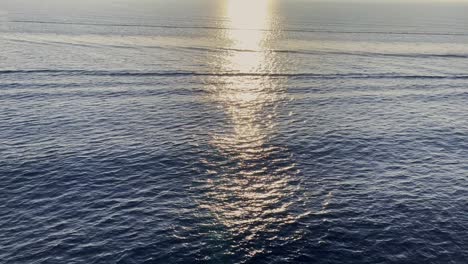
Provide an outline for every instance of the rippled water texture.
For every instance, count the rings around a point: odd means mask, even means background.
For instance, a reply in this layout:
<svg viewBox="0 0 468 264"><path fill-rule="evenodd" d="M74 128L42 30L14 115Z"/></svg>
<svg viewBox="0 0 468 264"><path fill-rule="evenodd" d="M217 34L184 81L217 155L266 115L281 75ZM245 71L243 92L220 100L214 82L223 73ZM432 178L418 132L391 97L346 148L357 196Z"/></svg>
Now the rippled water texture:
<svg viewBox="0 0 468 264"><path fill-rule="evenodd" d="M468 264L468 53L467 6L443 4L339 4L267 0L185 1L62 1L0 0L0 263L421 263Z"/></svg>

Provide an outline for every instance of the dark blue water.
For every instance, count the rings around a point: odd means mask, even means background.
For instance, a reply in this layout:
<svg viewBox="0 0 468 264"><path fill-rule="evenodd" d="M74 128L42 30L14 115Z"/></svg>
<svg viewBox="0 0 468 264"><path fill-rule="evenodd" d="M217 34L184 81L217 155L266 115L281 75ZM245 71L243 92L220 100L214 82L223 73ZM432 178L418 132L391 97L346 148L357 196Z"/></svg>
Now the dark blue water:
<svg viewBox="0 0 468 264"><path fill-rule="evenodd" d="M0 263L370 263L468 263L468 51L467 6L462 4L337 4L270 0L246 1L67 1L0 0Z"/></svg>

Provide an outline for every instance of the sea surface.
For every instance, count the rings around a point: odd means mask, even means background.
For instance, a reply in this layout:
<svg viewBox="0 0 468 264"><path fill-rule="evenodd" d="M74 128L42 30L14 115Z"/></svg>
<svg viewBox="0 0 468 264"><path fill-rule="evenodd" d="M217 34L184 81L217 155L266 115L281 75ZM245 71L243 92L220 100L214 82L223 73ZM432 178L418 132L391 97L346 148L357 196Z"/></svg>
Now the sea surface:
<svg viewBox="0 0 468 264"><path fill-rule="evenodd" d="M394 3L344 3L274 0L188 0L184 1L154 0L63 0L0 0L0 264L84 263L296 263L341 264L413 263L468 264L468 4Z"/></svg>

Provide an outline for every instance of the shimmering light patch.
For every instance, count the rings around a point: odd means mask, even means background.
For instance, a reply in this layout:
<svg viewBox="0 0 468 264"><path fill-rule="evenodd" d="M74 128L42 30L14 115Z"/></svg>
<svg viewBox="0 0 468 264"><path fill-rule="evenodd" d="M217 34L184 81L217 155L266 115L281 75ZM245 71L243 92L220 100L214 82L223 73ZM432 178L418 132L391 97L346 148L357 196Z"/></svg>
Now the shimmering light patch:
<svg viewBox="0 0 468 264"><path fill-rule="evenodd" d="M226 22L224 35L230 45L227 49L232 50L222 58L223 63L222 67L223 71L248 73L249 72L257 72L265 69L269 72L273 66L273 54L266 53L266 48L269 37L269 31L271 23L271 0L250 1L246 0L228 0L225 11ZM241 145L248 141L263 144L269 129L274 126L272 119L273 113L265 114L265 108L269 105L274 105L278 98L276 83L268 77L251 78L239 77L241 78L228 78L222 81L223 85L214 87L215 100L221 103L229 114L233 127L235 142Z"/></svg>
<svg viewBox="0 0 468 264"><path fill-rule="evenodd" d="M252 256L266 252L264 247L249 248L248 244L253 241L265 241L279 237L283 227L298 220L298 215L292 214L290 207L294 205L298 185L295 178L298 171L287 148L271 142L277 131L280 105L287 100L281 84L282 80L268 76L250 76L244 74L263 72L275 72L275 54L269 51L270 41L275 40L275 34L271 30L273 20L271 16L272 8L271 2L267 0L254 1L240 0L229 0L225 9L226 20L223 35L226 45L224 49L229 50L219 57L217 64L221 72L241 72L240 76L230 76L212 77L207 87L211 101L219 105L226 114L225 129L213 135L211 142L218 158L204 160L212 177L204 183L206 196L201 202L201 207L207 209L216 217L217 221L225 226L231 235L240 241L237 247ZM293 237L282 237L283 241L295 240Z"/></svg>

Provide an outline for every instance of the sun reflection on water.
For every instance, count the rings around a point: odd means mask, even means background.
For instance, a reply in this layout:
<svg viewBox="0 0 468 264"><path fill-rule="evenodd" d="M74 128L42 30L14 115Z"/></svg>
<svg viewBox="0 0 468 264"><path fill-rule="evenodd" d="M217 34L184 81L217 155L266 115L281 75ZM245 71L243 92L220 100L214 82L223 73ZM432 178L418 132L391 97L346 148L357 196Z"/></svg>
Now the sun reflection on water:
<svg viewBox="0 0 468 264"><path fill-rule="evenodd" d="M272 54L267 52L269 41L272 37L271 32L272 19L271 14L272 2L268 0L249 1L245 0L228 0L225 9L226 22L224 36L229 44L227 48L230 52L224 54L220 60L223 64L221 68L225 72L242 73L238 76L221 77L213 83L222 83L210 88L213 92L213 99L222 105L229 117L233 132L214 137L216 144L220 149L242 147L251 144L252 150L263 146L274 128L275 124L273 119L278 102L282 96L279 86L278 81L266 76L252 76L248 74L261 72L265 68L272 70L274 58ZM232 150L245 156L250 151Z"/></svg>
<svg viewBox="0 0 468 264"><path fill-rule="evenodd" d="M271 15L272 3L268 0L246 1L248 0L228 0L225 11L227 22L226 28L230 28L225 33L225 37L230 41L230 49L239 51L241 52L233 52L228 55L228 63L225 65L227 70L242 72L254 72L265 66L267 63L264 51L267 47L269 38L271 34L272 19Z"/></svg>
<svg viewBox="0 0 468 264"><path fill-rule="evenodd" d="M275 39L272 14L273 0L229 0L224 8L226 17L223 36L228 44L222 49L229 51L221 54L218 60L220 73L229 72L237 75L212 77L208 82L209 100L219 106L225 114L226 118L222 131L212 135L213 156L203 161L208 169L209 179L204 183L206 196L201 203L202 207L210 211L220 223L226 227L239 243L237 247L242 248L255 256L266 248L247 249L251 241L270 241L281 236L280 231L284 226L296 221L299 216L291 213L290 207L296 203L298 186L297 177L298 171L287 148L273 142L278 130L278 120L281 116L280 109L282 103L286 101L286 94L281 85L282 80L264 74L253 74L260 72L265 73L277 70L280 66L276 62L274 53L268 52L270 43ZM293 240L296 238L289 237L282 240Z"/></svg>

